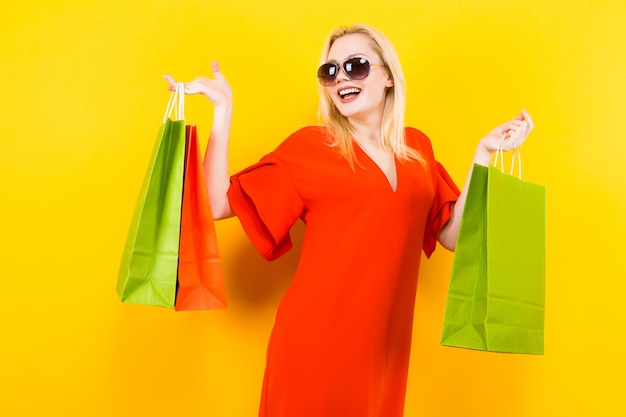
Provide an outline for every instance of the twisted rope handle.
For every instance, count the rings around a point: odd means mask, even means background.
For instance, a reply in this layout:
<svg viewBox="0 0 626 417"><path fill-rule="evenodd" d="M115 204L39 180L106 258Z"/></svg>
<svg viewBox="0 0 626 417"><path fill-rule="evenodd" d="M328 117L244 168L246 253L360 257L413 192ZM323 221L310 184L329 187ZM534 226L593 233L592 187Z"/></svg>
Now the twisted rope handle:
<svg viewBox="0 0 626 417"><path fill-rule="evenodd" d="M177 83L175 91L173 91L168 102L163 120L163 124L169 118L174 110L176 110L175 115L175 120L184 120L184 102L185 98L184 91L184 83L181 82Z"/></svg>
<svg viewBox="0 0 626 417"><path fill-rule="evenodd" d="M503 134L500 139L498 145L494 162L494 166L498 167L497 166L498 160L500 160L500 170L504 173L504 157L503 144L507 134ZM515 158L517 155L518 165L518 177L521 181L522 177L522 167L521 152L518 146L513 151L511 166L510 170L509 175L513 175L515 164Z"/></svg>

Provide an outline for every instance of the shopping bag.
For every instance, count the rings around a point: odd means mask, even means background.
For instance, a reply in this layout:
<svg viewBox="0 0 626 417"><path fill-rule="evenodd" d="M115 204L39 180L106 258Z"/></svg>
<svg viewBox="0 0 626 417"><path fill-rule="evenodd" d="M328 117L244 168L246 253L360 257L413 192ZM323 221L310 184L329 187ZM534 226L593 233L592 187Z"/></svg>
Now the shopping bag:
<svg viewBox="0 0 626 417"><path fill-rule="evenodd" d="M118 274L117 292L122 302L153 305L173 308L175 300L182 196L185 143L184 94L181 83L171 96L153 151L134 211L127 237ZM176 120L170 120L171 113L176 109Z"/></svg>
<svg viewBox="0 0 626 417"><path fill-rule="evenodd" d="M186 126L186 149L184 183L180 237L178 273L178 287L175 305L175 310L201 310L224 309L228 306L223 278L222 267L214 223L204 173L202 158L198 142L196 126Z"/></svg>
<svg viewBox="0 0 626 417"><path fill-rule="evenodd" d="M455 253L447 298L441 341L441 345L497 352L534 354L544 354L545 275L545 187L524 181L514 176L503 172L495 166L474 165L469 186Z"/></svg>

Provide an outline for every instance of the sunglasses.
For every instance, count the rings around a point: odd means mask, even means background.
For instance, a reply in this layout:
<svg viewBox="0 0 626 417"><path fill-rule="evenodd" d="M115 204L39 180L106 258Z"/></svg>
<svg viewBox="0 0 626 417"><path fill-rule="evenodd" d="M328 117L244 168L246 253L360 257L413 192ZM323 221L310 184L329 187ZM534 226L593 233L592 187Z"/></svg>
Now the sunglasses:
<svg viewBox="0 0 626 417"><path fill-rule="evenodd" d="M386 66L381 64L372 64L367 59L358 57L346 60L341 66L347 77L353 80L360 80L364 79L369 75L371 66ZM335 82L340 70L340 65L336 63L329 62L322 65L318 69L317 74L320 84L324 86L328 86Z"/></svg>

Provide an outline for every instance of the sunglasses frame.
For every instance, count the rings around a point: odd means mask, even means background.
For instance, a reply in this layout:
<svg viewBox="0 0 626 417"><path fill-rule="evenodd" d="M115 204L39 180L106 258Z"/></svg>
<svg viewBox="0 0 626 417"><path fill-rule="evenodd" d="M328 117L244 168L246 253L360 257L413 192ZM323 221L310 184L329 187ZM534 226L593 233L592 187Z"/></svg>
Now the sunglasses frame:
<svg viewBox="0 0 626 417"><path fill-rule="evenodd" d="M340 70L343 70L344 74L351 80L361 80L366 78L369 76L372 66L377 66L384 67L387 65L381 64L377 64L369 62L368 58L360 57L353 57L346 60L340 64L336 62L328 62L322 65L318 68L317 75L319 81L322 86L329 86L333 84L339 74ZM347 70L346 67L349 63L353 65L356 63L363 66L367 65L367 73L362 77L358 78L351 75L354 70ZM336 68L336 74L330 78L325 77L319 74L323 68L328 66ZM328 79L328 82L324 81L324 80Z"/></svg>

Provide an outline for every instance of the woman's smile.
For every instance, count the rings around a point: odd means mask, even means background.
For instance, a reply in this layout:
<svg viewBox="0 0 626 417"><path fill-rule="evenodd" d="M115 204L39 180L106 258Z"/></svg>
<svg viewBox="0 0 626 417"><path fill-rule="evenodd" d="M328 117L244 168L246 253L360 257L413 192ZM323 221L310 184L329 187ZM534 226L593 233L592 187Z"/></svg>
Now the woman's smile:
<svg viewBox="0 0 626 417"><path fill-rule="evenodd" d="M361 89L354 87L347 87L349 88L340 89L338 90L338 94L344 103L350 102L356 99L356 97L360 94L361 90Z"/></svg>

